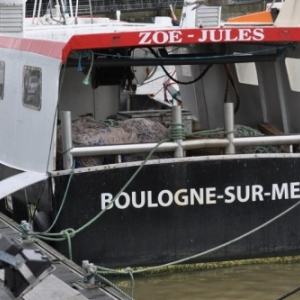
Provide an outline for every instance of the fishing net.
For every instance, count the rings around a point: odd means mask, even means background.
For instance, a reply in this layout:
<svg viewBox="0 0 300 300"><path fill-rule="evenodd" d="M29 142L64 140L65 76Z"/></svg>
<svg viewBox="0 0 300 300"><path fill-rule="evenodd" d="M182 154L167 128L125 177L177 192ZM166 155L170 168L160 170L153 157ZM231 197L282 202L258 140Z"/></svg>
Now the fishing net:
<svg viewBox="0 0 300 300"><path fill-rule="evenodd" d="M87 116L78 119L72 122L72 131L73 147L110 145L148 143L156 143L168 137L168 129L160 123L152 120L151 119L141 118L128 119L123 121L115 121L111 120L101 121L96 120L91 117ZM76 158L76 167L86 167L104 164L116 163L116 155L102 155L104 156L82 157ZM137 153L135 154L122 155L122 161L125 162L141 160L146 157L147 153ZM57 145L59 156L62 156L62 143L61 128L59 125L57 136ZM170 157L170 154L162 153L157 153L151 158L157 158Z"/></svg>
<svg viewBox="0 0 300 300"><path fill-rule="evenodd" d="M84 116L72 122L72 129L73 147L112 145L128 144L151 143L156 143L169 137L169 131L162 123L145 118L132 118L120 121L110 120L101 121L96 120L89 116ZM77 167L88 167L92 166L116 163L117 155L101 155L97 156L77 157L75 161ZM235 154L261 153L269 153L288 152L287 146L251 146L235 147ZM248 137L263 136L264 134L258 130L244 125L235 125L234 130L234 134L236 138L243 137ZM123 162L127 162L144 160L148 153L135 153L131 154L125 154L118 157ZM224 128L218 128L199 135L203 138L224 138ZM61 127L58 126L57 142L59 167L62 165L62 146ZM222 154L222 149L209 149L200 150L200 153L188 152L188 155L204 155L215 154L206 151L213 151L217 154ZM173 153L155 153L151 158L168 158L173 157Z"/></svg>
<svg viewBox="0 0 300 300"><path fill-rule="evenodd" d="M286 147L284 146L278 146L270 145L268 146L245 146L235 147L235 153L238 154L261 153L271 153L286 152ZM241 125L235 125L234 128L234 134L235 138L244 137L255 137L264 136L264 134L260 131L256 129L247 126ZM209 134L205 137L207 138L223 138L225 137L224 133L219 133L221 134ZM224 131L224 128L219 128L220 132Z"/></svg>

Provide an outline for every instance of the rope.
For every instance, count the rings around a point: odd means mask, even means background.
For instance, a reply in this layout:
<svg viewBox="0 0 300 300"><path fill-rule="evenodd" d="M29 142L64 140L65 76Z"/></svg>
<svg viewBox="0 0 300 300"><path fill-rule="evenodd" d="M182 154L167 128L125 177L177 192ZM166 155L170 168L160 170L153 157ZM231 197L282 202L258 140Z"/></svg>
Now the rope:
<svg viewBox="0 0 300 300"><path fill-rule="evenodd" d="M291 296L299 291L300 291L300 286L298 286L298 287L294 289L282 296L276 299L277 300L282 300L288 298L290 296Z"/></svg>
<svg viewBox="0 0 300 300"><path fill-rule="evenodd" d="M74 163L71 171L69 179L63 199L60 207L55 219L49 229L44 232L29 232L26 228L22 228L22 231L27 231L28 236L34 236L41 239L48 241L54 241L58 242L62 241L67 240L68 246L69 255L69 259L72 259L72 245L71 240L74 236L82 231L88 227L102 216L110 207L116 200L119 196L130 184L138 174L159 146L163 143L170 140L166 139L159 142L150 152L145 159L134 173L121 189L104 209L100 212L93 218L76 230L71 228L63 230L58 233L48 233L53 228L57 221L60 214L65 203L71 180L74 174Z"/></svg>
<svg viewBox="0 0 300 300"><path fill-rule="evenodd" d="M36 214L39 204L41 200L42 194L44 190L47 180L44 180L43 183L43 185L40 192L38 199L37 199L34 211L32 215L32 219L33 221Z"/></svg>
<svg viewBox="0 0 300 300"><path fill-rule="evenodd" d="M94 55L93 51L89 51L89 52L91 55L91 64L88 72L86 76L83 81L83 84L88 85L90 85L90 76L92 69L94 65Z"/></svg>
<svg viewBox="0 0 300 300"><path fill-rule="evenodd" d="M300 205L300 201L295 204L278 215L261 225L251 230L246 233L241 235L238 237L231 240L220 245L210 249L194 255L181 259L165 264L160 265L146 268L137 269L132 271L133 274L137 274L144 273L159 269L165 268L174 265L186 262L200 257L220 249L230 245L256 232L272 223L294 209L298 206ZM106 271L104 272L107 274L127 274L128 272L114 270L114 269L105 268L100 266L97 266L98 272ZM300 291L300 286L299 289Z"/></svg>
<svg viewBox="0 0 300 300"><path fill-rule="evenodd" d="M62 230L58 233L48 233L55 225L64 206L72 178L74 174L74 162L73 164L69 179L61 205L55 218L52 224L47 231L40 233L27 232L28 235L32 235L47 241L63 241L67 240L69 257L72 261L72 238L79 233L88 227L102 216L118 198L122 192L126 189L139 173L156 150L161 144L172 139L174 140L183 139L187 136L203 136L212 135L229 134L222 129L218 129L196 132L188 135L185 129L184 124L172 123L170 127L170 139L166 139L159 142L150 152L145 159L134 173L110 202L107 206L94 217L82 226L77 229L70 228ZM98 266L95 275L97 278L107 283L127 298L133 299L134 285L134 274L145 273L154 270L168 267L172 265L178 264L192 260L232 244L252 234L268 225L284 215L299 205L300 201L299 202L267 222L248 232L223 244L203 252L178 260L165 264L157 266L135 270L128 268L124 272ZM100 272L107 274L129 274L131 281L131 296L129 296L119 289L115 285L99 274ZM252 135L254 131L250 132L247 127L240 127L239 131ZM114 122L109 120L108 125L114 126ZM27 228L20 228L26 232ZM100 123L101 121L95 121ZM294 293L297 291L291 291Z"/></svg>
<svg viewBox="0 0 300 300"><path fill-rule="evenodd" d="M126 268L127 273L130 275L131 281L131 296L133 299L134 288L135 284L134 280L133 271L129 266L128 268Z"/></svg>
<svg viewBox="0 0 300 300"><path fill-rule="evenodd" d="M76 234L82 231L93 223L107 211L116 200L119 196L130 184L138 174L159 146L163 143L167 141L169 141L169 139L165 139L165 140L160 141L150 152L142 163L130 178L121 189L110 202L104 209L93 218L80 228L76 230Z"/></svg>
<svg viewBox="0 0 300 300"><path fill-rule="evenodd" d="M76 230L71 228L63 230L58 233L50 233L57 221L60 215L65 203L71 181L74 174L74 161L71 171L67 186L64 195L61 205L55 218L51 226L44 232L27 232L27 236L35 236L38 238L49 241L54 241L58 242L67 240L68 246L69 258L72 259L72 245L71 240L74 236L82 231L88 227L100 218L111 206L118 198L122 192L126 189L139 173L144 166L151 157L158 147L165 142L169 141L171 139L164 139L158 143L150 152L145 159L134 173L110 202L107 206L94 217L82 226ZM187 136L190 136L186 132L183 124L179 124L173 123L170 128L170 138L175 140L178 139L183 139ZM221 132L226 133L222 130L218 129L219 130L212 130L204 131L192 134L193 135L207 135ZM22 228L23 235L26 232L26 228Z"/></svg>
<svg viewBox="0 0 300 300"><path fill-rule="evenodd" d="M222 54L218 55L200 56L194 56L195 61L199 61L200 64L202 60L217 58L220 58L239 57L242 55L248 55L263 54L265 53L267 55L272 52L273 54L274 48L264 48L266 49L262 49L250 51L242 53ZM154 51L150 46L148 49L150 53L151 53L155 56L153 57L134 57L126 55L114 54L103 53L99 52L94 52L98 56L107 57L121 59L119 58L129 59L133 61L138 58L142 58L146 61L154 61L165 60L165 61L173 59L172 55L164 57L160 56L155 52L154 54L153 51ZM296 43L288 43L284 45L277 44L274 45L278 51L282 51L289 48L294 50L296 47ZM186 56L178 57L177 55L176 59L182 61L182 65L186 64L184 60L190 60L191 56ZM182 84L186 84L188 83L183 82L179 82Z"/></svg>
<svg viewBox="0 0 300 300"><path fill-rule="evenodd" d="M72 167L70 174L66 189L64 195L62 202L62 203L56 216L52 224L44 233L44 234L50 232L55 225L59 217L63 207L65 203L69 188L70 184L74 174L74 170L75 164L74 161Z"/></svg>
<svg viewBox="0 0 300 300"><path fill-rule="evenodd" d="M222 129L218 129L196 132L188 135L184 128L183 124L176 123L172 123L170 127L170 138L160 141L150 152L145 159L134 173L110 202L106 207L90 220L82 226L75 230L71 228L63 230L58 233L49 233L55 225L60 215L65 203L71 181L74 174L74 161L71 171L68 182L61 205L55 218L51 226L44 232L35 232L29 231L25 228L22 228L23 236L26 231L28 236L35 236L38 238L49 241L54 241L58 242L67 240L68 246L69 258L72 259L72 245L71 240L74 236L82 231L88 227L100 218L111 206L118 198L123 191L128 187L148 161L156 150L161 144L170 140L171 139L175 140L184 139L188 136L204 136L218 134L229 134ZM243 128L243 130L247 127Z"/></svg>
<svg viewBox="0 0 300 300"><path fill-rule="evenodd" d="M82 72L83 71L81 63L82 59L82 52L79 53L78 64L77 71L80 72Z"/></svg>
<svg viewBox="0 0 300 300"><path fill-rule="evenodd" d="M275 217L254 229L238 237L216 247L191 256L162 265L135 270L127 268L124 272L98 266L95 275L97 278L107 283L127 298L129 299L133 299L134 286L134 274L146 273L153 270L165 268L177 264L183 263L200 257L230 245L258 231L286 214L290 211L300 205L300 201L291 207ZM53 228L57 221L64 205L71 181L74 174L74 162L70 175L66 190L59 210L52 224L47 231L40 233L28 233L42 239L49 241L62 241L67 240L68 246L69 257L72 261L72 238L79 233L88 227L97 220L105 213L121 194L130 184L139 173L156 150L162 143L170 140L171 139L166 139L159 142L150 152L145 159L134 173L110 202L107 206L94 217L85 224L76 230L72 228L65 229L58 233L48 233ZM188 135L185 130L183 124L172 123L170 129L170 138L175 140L178 139L183 139L187 136L201 136L219 134L223 133L224 134L228 133L221 129L217 129L199 132ZM104 272L106 274L129 274L131 281L131 296L129 296L119 289L115 285L99 274ZM300 287L288 293L287 295L291 295L300 290ZM243 127L239 129L242 131L247 128ZM281 300L287 297L285 294L284 298L278 298ZM247 133L251 134L248 129ZM22 228L24 232L26 229Z"/></svg>
<svg viewBox="0 0 300 300"><path fill-rule="evenodd" d="M178 140L185 139L186 136L188 136L188 133L186 132L184 124L178 123L172 123L170 126L170 136L172 140Z"/></svg>
<svg viewBox="0 0 300 300"><path fill-rule="evenodd" d="M198 136L205 137L213 135L223 135L236 132L238 130L230 131L226 131L222 128L216 128L218 129L213 129L204 131L200 131L192 133L188 135L189 137Z"/></svg>
<svg viewBox="0 0 300 300"><path fill-rule="evenodd" d="M96 278L101 279L99 280L105 283L116 290L117 291L122 295L126 297L127 299L134 300L131 296L128 295L120 289L114 284L110 281L104 277L97 273L95 274Z"/></svg>
<svg viewBox="0 0 300 300"><path fill-rule="evenodd" d="M103 124L108 127L114 127L118 128L119 126L118 127L118 122L116 120L112 119L100 120L96 120L92 118L88 118L89 121L97 124Z"/></svg>

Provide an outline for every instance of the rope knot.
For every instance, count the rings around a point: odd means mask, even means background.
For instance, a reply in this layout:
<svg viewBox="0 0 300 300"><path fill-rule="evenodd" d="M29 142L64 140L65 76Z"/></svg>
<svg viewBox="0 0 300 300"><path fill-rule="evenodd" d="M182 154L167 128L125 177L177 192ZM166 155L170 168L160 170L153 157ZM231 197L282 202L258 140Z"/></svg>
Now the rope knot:
<svg viewBox="0 0 300 300"><path fill-rule="evenodd" d="M133 274L133 269L129 267L128 266L125 270L127 273L132 274Z"/></svg>
<svg viewBox="0 0 300 300"><path fill-rule="evenodd" d="M69 229L65 229L61 231L60 230L60 234L68 239L71 238L72 238L76 235L76 231L72 228L67 228Z"/></svg>
<svg viewBox="0 0 300 300"><path fill-rule="evenodd" d="M32 224L24 220L23 220L19 226L20 232L22 236L23 239L28 240L32 237L33 231L33 229Z"/></svg>

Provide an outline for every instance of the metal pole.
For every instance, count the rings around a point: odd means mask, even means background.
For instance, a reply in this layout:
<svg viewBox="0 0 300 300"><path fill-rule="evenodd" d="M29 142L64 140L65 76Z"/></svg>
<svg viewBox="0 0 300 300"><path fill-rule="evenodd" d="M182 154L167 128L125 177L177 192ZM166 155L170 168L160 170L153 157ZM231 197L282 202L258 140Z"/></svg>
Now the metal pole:
<svg viewBox="0 0 300 300"><path fill-rule="evenodd" d="M66 169L70 169L72 168L73 158L70 151L73 145L72 142L72 133L71 116L71 112L69 111L62 111L60 114L61 119L62 135L62 141L63 161L63 168Z"/></svg>
<svg viewBox="0 0 300 300"><path fill-rule="evenodd" d="M126 154L139 153L150 152L158 143L142 143L140 144L125 144L115 145L97 146L79 147L75 147L70 150L72 157L84 156L103 155L111 155ZM156 151L159 152L168 152L175 151L177 147L177 144L173 142L167 142L160 145Z"/></svg>
<svg viewBox="0 0 300 300"><path fill-rule="evenodd" d="M261 55L250 55L226 57L207 58L198 56L191 57L175 55L170 55L167 57L161 57L158 59L133 58L135 59L130 58L118 59L120 58L110 59L99 59L94 61L94 66L101 67L107 67L132 66L150 66L171 65L196 65L200 63L205 64L213 64L236 63L261 62L261 61L265 62L274 61L279 58L278 54L270 54L266 55L265 54ZM74 59L75 60L67 60L67 67L78 67L78 61ZM87 59L83 59L81 63L82 66L89 66L91 62Z"/></svg>
<svg viewBox="0 0 300 300"><path fill-rule="evenodd" d="M76 147L70 150L72 157L101 155L113 155L126 154L150 152L157 144L155 143L143 143L141 144L128 144L112 145L98 146ZM236 147L241 146L254 146L277 145L300 144L300 135L285 135L283 136L270 136L248 137L240 137L234 139L234 144ZM200 139L186 140L182 142L182 148L186 150L208 148L218 147L219 148L226 148L231 144L227 138L223 138L221 139ZM162 144L157 148L156 152L167 152L176 151L179 145L175 142L167 142Z"/></svg>
<svg viewBox="0 0 300 300"><path fill-rule="evenodd" d="M173 125L172 126L174 130L176 130L180 131L182 125L182 121L181 106L177 105L173 106L172 107L172 121ZM174 157L176 158L183 157L184 155L184 153L182 145L182 139L177 139L173 141L178 144L178 146L174 153Z"/></svg>
<svg viewBox="0 0 300 300"><path fill-rule="evenodd" d="M91 20L91 24L93 24L93 12L91 0L89 0L89 4L90 14Z"/></svg>
<svg viewBox="0 0 300 300"><path fill-rule="evenodd" d="M229 142L229 144L226 148L225 150L225 154L233 154L235 153L234 138L234 105L231 101L230 103L225 103L224 106L224 127L226 132L228 132L227 134L227 138Z"/></svg>

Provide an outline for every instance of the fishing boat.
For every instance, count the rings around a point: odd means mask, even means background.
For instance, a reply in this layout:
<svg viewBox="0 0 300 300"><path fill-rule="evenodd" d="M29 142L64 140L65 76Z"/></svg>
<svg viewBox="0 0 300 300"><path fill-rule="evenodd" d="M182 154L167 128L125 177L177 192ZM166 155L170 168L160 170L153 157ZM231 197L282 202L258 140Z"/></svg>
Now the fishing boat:
<svg viewBox="0 0 300 300"><path fill-rule="evenodd" d="M49 2L46 14L41 15L41 2L35 1L33 17L25 17L26 3L21 0L5 0L0 3L0 197L1 211L19 223L21 237L26 240L37 237L44 239L79 264L84 260L110 267L165 264L176 261L213 261L299 254L300 152L300 101L300 48L300 1L286 0L280 9L272 12L273 19L266 24L247 24L249 19L221 22L220 7L204 6L197 2L185 1L180 22L174 26L170 17L158 18L154 24L125 23L118 12L116 20L93 16L78 17L78 6L65 1ZM138 86L147 80L158 66L164 70L169 66L176 66L176 76L166 73L179 87L181 100L167 105L150 97L139 97L136 93Z"/></svg>

